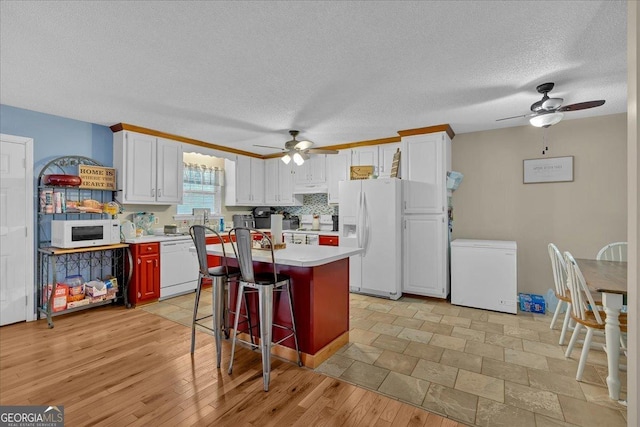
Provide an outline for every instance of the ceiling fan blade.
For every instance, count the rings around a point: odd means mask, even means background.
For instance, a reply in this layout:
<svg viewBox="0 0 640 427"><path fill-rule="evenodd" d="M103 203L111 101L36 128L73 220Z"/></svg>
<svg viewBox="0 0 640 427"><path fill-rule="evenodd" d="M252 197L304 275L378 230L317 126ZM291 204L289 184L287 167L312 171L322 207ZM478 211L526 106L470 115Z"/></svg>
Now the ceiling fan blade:
<svg viewBox="0 0 640 427"><path fill-rule="evenodd" d="M284 151L288 151L280 147L267 146L254 144L255 147L269 148Z"/></svg>
<svg viewBox="0 0 640 427"><path fill-rule="evenodd" d="M521 115L509 117L498 119L495 121L500 121L512 119L519 118L523 118L529 116L529 114L523 114L525 115Z"/></svg>
<svg viewBox="0 0 640 427"><path fill-rule="evenodd" d="M557 110L558 112L573 111L581 110L586 109L597 107L603 105L605 102L605 100L594 100L596 101L591 101L567 105L562 107Z"/></svg>
<svg viewBox="0 0 640 427"><path fill-rule="evenodd" d="M306 140L301 140L303 141L298 141L296 145L295 144L295 149L300 150L306 150L310 148L313 144L313 142Z"/></svg>
<svg viewBox="0 0 640 427"><path fill-rule="evenodd" d="M316 148L312 148L310 149L306 149L305 151L306 153L315 154L338 154L338 151L336 150L326 149Z"/></svg>

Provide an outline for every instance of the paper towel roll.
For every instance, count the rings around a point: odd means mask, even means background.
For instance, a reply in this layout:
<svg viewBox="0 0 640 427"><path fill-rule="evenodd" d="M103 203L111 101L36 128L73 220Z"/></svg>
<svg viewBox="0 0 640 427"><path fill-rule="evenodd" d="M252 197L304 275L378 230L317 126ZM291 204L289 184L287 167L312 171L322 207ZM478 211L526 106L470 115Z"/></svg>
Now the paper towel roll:
<svg viewBox="0 0 640 427"><path fill-rule="evenodd" d="M282 243L282 226L283 214L271 214L271 237L273 245Z"/></svg>

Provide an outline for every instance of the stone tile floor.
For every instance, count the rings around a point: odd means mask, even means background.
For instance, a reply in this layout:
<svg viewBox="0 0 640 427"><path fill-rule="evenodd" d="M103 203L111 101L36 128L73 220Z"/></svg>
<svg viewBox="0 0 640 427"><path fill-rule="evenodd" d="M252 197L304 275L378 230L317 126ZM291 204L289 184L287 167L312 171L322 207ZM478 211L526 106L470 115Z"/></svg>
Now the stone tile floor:
<svg viewBox="0 0 640 427"><path fill-rule="evenodd" d="M558 345L561 323L557 321L554 330L549 329L551 316L519 312L514 315L456 306L441 300L403 297L396 301L355 294L350 295L350 342L316 369L316 371L378 392L469 425L482 426L626 426L626 407L609 399L606 384L607 369L606 354L594 348L590 350L582 382L574 380L582 345L577 344L570 358L563 357L567 346ZM189 294L142 307L146 310L190 327L194 294ZM211 293L204 290L200 305L200 313L211 313ZM626 372L621 371L622 398L626 398ZM603 337L593 341L603 342Z"/></svg>

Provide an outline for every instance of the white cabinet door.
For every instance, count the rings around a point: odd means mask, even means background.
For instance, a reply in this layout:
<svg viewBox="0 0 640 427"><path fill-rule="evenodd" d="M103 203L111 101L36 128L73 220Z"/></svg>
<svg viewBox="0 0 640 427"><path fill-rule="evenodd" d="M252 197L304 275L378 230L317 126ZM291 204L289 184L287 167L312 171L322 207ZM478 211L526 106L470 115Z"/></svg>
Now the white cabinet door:
<svg viewBox="0 0 640 427"><path fill-rule="evenodd" d="M286 164L279 159L275 159L278 163L278 187L279 191L278 198L278 206L288 206L298 204L298 202L293 194L293 175L292 171L293 163ZM265 181L265 187L266 185L266 179Z"/></svg>
<svg viewBox="0 0 640 427"><path fill-rule="evenodd" d="M158 202L182 204L183 186L183 159L182 144L162 138L158 138L156 151L157 161L157 180L156 199Z"/></svg>
<svg viewBox="0 0 640 427"><path fill-rule="evenodd" d="M446 212L447 203L446 198L446 176L447 170L450 166L450 140L444 131L439 133L418 135L402 138L401 172L403 179L424 184L411 187L408 193L405 193L405 213L422 213L441 214Z"/></svg>
<svg viewBox="0 0 640 427"><path fill-rule="evenodd" d="M124 203L154 203L156 200L156 158L157 140L155 137L143 134L129 133L125 135L124 146L124 164ZM122 165L114 165L117 169L121 169Z"/></svg>
<svg viewBox="0 0 640 427"><path fill-rule="evenodd" d="M317 155L312 155L309 161L310 165L310 183L318 184L319 183L326 183L326 155L323 154Z"/></svg>
<svg viewBox="0 0 640 427"><path fill-rule="evenodd" d="M449 292L449 286L447 270L448 263L447 248L447 224L445 215L416 215L414 216L405 216L404 220L403 241L403 292L413 294L442 298L446 298Z"/></svg>
<svg viewBox="0 0 640 427"><path fill-rule="evenodd" d="M255 158L250 159L251 166L250 170L251 178L251 203L255 205L260 205L264 204L265 200L265 186L264 177L265 169L264 160Z"/></svg>
<svg viewBox="0 0 640 427"><path fill-rule="evenodd" d="M113 164L117 171L116 177L118 188L123 190L123 194L117 198L124 204L176 204L182 202L183 176L182 143L149 135L126 131L115 132L113 139Z"/></svg>
<svg viewBox="0 0 640 427"><path fill-rule="evenodd" d="M267 159L264 164L265 168L265 177L264 181L265 191L265 203L271 205L277 205L278 199L280 192L279 186L280 178L279 163L284 163L279 159Z"/></svg>
<svg viewBox="0 0 640 427"><path fill-rule="evenodd" d="M225 204L229 206L258 206L265 204L265 168L264 161L261 159L238 155L235 161L225 159Z"/></svg>
<svg viewBox="0 0 640 427"><path fill-rule="evenodd" d="M347 181L349 178L349 173L351 154L349 150L339 152L337 155L327 155L326 164L327 172L328 204L339 203L339 181Z"/></svg>
<svg viewBox="0 0 640 427"><path fill-rule="evenodd" d="M241 204L250 205L252 201L251 184L252 184L251 173L252 162L250 157L242 156L238 155L237 158L234 171L235 175L235 204Z"/></svg>
<svg viewBox="0 0 640 427"><path fill-rule="evenodd" d="M379 150L377 145L371 146L360 147L352 149L351 166L374 166L374 174L378 175Z"/></svg>
<svg viewBox="0 0 640 427"><path fill-rule="evenodd" d="M294 179L295 186L302 186L310 184L322 184L326 182L326 155L311 154L310 159L305 161L302 165L298 166L294 164L293 169L295 178Z"/></svg>
<svg viewBox="0 0 640 427"><path fill-rule="evenodd" d="M379 146L379 163L378 176L382 178L388 178L390 177L394 154L401 148L401 143L390 143L388 144L383 144Z"/></svg>

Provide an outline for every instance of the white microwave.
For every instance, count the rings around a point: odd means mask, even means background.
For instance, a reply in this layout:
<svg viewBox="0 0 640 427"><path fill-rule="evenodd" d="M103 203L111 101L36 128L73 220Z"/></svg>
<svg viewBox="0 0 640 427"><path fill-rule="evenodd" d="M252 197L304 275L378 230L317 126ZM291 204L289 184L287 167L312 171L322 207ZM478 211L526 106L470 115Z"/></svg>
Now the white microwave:
<svg viewBox="0 0 640 427"><path fill-rule="evenodd" d="M119 221L110 219L106 220L94 219L96 220L51 220L51 245L60 248L76 248L97 246L110 245L120 243L120 226Z"/></svg>

